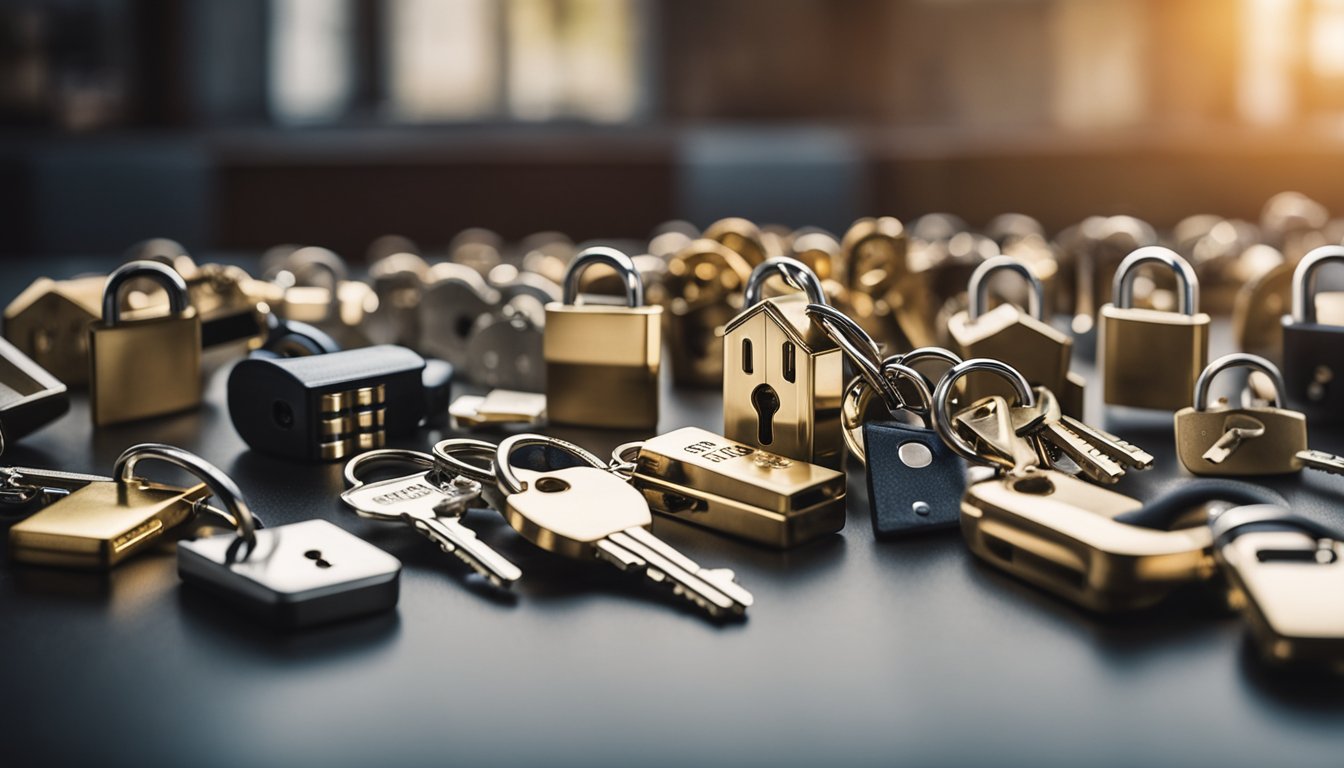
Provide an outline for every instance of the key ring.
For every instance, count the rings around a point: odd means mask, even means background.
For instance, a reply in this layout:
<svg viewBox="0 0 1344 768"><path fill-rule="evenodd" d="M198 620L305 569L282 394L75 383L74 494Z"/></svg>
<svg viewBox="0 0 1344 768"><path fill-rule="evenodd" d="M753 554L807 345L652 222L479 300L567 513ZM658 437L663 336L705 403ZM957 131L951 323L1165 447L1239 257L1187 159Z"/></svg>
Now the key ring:
<svg viewBox="0 0 1344 768"><path fill-rule="evenodd" d="M851 319L839 310L824 304L810 302L805 309L806 314L853 362L860 376L864 378L872 389L879 392L890 410L897 410L903 404L895 389L882 373L880 351L874 339Z"/></svg>
<svg viewBox="0 0 1344 768"><path fill-rule="evenodd" d="M364 481L358 478L359 470L369 465L380 464L405 463L414 465L421 468L435 469L439 466L434 456L423 452L406 449L378 449L356 455L345 464L343 474L347 486L352 488L364 485Z"/></svg>
<svg viewBox="0 0 1344 768"><path fill-rule="evenodd" d="M644 445L644 441L633 441L619 445L613 449L608 469L614 473L628 478L633 475L637 467L639 453Z"/></svg>
<svg viewBox="0 0 1344 768"><path fill-rule="evenodd" d="M509 460L516 449L537 446L558 449L589 464L595 468L606 470L609 466L595 455L579 446L560 439L537 434L523 433L508 437L498 445L495 456L495 476L501 489L508 495L523 493L528 486L516 476Z"/></svg>
<svg viewBox="0 0 1344 768"><path fill-rule="evenodd" d="M982 371L996 374L1008 381L1014 388L1021 406L1033 408L1036 404L1035 394L1024 376L1014 368L1001 361L988 358L974 358L954 366L939 382L934 393L931 414L933 427L946 444L956 453L969 461L978 464L986 463L974 448L957 433L952 424L952 418L948 410L953 389L958 380L973 372Z"/></svg>
<svg viewBox="0 0 1344 768"><path fill-rule="evenodd" d="M433 456L440 473L464 476L488 486L497 485L497 478L494 461L498 445L483 440L467 438L450 438L441 441L433 447ZM469 463L459 456L466 456L486 460L489 466L483 467Z"/></svg>
<svg viewBox="0 0 1344 768"><path fill-rule="evenodd" d="M841 406L842 434L849 449L860 460L866 462L866 447L862 434L863 419L874 391L863 377L856 376L849 383L844 393ZM922 374L899 361L900 356L892 356L883 362L882 371L885 378L893 383L901 377L911 381L921 399L923 411L911 408L902 400L900 406L889 411L894 415L899 410L905 410L922 417L926 427L930 427L929 416L932 399L927 378Z"/></svg>
<svg viewBox="0 0 1344 768"><path fill-rule="evenodd" d="M138 479L135 475L136 466L143 460L160 460L185 470L204 483L211 492L224 506L224 511L209 507L210 511L226 520L235 529L236 537L227 554L227 563L246 560L256 547L256 531L260 521L255 518L235 481L221 470L201 457L178 447L159 443L145 443L132 446L124 451L115 462L112 474L121 484L128 484Z"/></svg>
<svg viewBox="0 0 1344 768"><path fill-rule="evenodd" d="M917 348L903 354L889 356L882 361L884 370L888 363L898 363L903 364L918 371L916 365L923 362L933 360L945 362L948 370L963 362L962 358L945 348L931 346ZM894 381L893 386L901 403L903 409L919 415L928 421L928 413L932 406L932 399L925 401L920 408L912 407L901 394ZM935 384L932 378L920 372L926 386L931 392L934 388Z"/></svg>

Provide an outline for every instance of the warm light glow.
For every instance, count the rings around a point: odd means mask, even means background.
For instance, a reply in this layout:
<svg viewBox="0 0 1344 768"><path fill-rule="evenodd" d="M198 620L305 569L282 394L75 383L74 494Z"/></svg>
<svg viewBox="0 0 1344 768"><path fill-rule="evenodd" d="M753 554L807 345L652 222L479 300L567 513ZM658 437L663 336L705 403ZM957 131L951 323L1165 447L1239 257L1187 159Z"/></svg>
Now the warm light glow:
<svg viewBox="0 0 1344 768"><path fill-rule="evenodd" d="M1291 120L1296 107L1291 79L1296 52L1295 31L1299 3L1295 0L1245 0L1242 67L1239 82L1238 104L1241 115L1248 122L1256 124L1277 124Z"/></svg>

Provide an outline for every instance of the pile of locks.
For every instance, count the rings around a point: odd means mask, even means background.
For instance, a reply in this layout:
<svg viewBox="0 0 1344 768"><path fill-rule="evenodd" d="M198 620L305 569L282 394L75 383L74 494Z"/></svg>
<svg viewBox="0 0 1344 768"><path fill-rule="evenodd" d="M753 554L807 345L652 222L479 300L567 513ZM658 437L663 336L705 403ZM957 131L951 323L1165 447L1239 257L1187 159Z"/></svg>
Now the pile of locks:
<svg viewBox="0 0 1344 768"><path fill-rule="evenodd" d="M1259 225L1201 215L1184 220L1165 238L1133 217L1091 218L1047 241L1038 223L1019 215L999 217L981 235L947 215L859 220L839 239L821 230L782 231L728 218L701 232L670 224L635 258L611 246L577 247L558 235L537 236L512 251L489 232L468 232L433 266L403 239L376 242L367 282L351 280L341 259L321 248L284 247L265 254L261 279L231 265L197 265L172 241L143 242L112 275L36 282L5 309L5 401L0 404L0 436L12 442L66 411L66 387L87 386L94 427L170 414L200 404L203 371L230 358L228 409L236 430L253 449L295 461L346 460L344 502L361 517L408 525L503 589L523 577L518 567L479 540L461 517L469 507L496 509L520 536L543 550L641 575L715 617L741 617L753 601L728 570L705 569L648 532L654 513L769 547L798 547L844 527L847 469L866 472L873 532L883 538L959 528L975 556L1089 610L1107 612L1150 607L1184 584L1224 583L1268 657L1281 661L1344 663L1344 533L1292 513L1277 492L1231 478L1319 470L1344 474L1344 459L1308 448L1307 423L1340 423L1344 295L1314 290L1319 267L1344 260L1344 225L1298 194L1271 199ZM394 607L400 563L325 520L264 529L231 479L198 457L169 445L143 444L126 450L108 478L13 466L0 471L0 501L27 516L9 529L13 561L106 569L165 536L176 537L180 575L291 626L318 623ZM1155 461L1147 451L1084 421L1084 380L1070 368L1075 346L1095 351L1104 404L1172 413L1178 460L1199 479L1146 503L1106 487ZM678 387L723 387L723 434L688 426L618 447L610 458L526 429L542 423L655 433L664 336ZM424 452L384 446L450 414L458 434L483 427L503 436L499 443L455 435ZM186 488L150 482L134 472L143 459L165 460L196 474L202 484ZM1208 362L1210 313L1230 313L1241 352ZM1240 403L1208 402L1211 381L1229 368L1251 371ZM403 465L410 474L365 482L374 465ZM486 394L449 395L455 382Z"/></svg>

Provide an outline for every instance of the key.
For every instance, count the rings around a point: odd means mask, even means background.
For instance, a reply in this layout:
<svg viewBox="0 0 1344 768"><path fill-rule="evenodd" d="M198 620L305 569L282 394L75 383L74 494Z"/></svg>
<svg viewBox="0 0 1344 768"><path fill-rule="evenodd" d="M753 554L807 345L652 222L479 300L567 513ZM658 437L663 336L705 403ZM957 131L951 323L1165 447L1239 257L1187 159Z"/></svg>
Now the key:
<svg viewBox="0 0 1344 768"><path fill-rule="evenodd" d="M954 423L972 441L982 458L1009 468L1019 474L1029 466L1038 466L1049 463L1038 451L1036 444L1019 436L1011 418L1012 408L1002 396L991 396L978 401L954 417Z"/></svg>
<svg viewBox="0 0 1344 768"><path fill-rule="evenodd" d="M1110 433L1086 424L1079 420L1067 415L1061 415L1061 423L1070 430L1091 444L1097 449L1122 465L1139 470L1151 468L1155 460L1152 455L1140 448Z"/></svg>
<svg viewBox="0 0 1344 768"><path fill-rule="evenodd" d="M1215 464L1221 463L1231 455L1244 441L1260 437L1265 434L1266 426L1259 420L1246 414L1232 414L1225 419L1223 435L1202 455L1203 459Z"/></svg>
<svg viewBox="0 0 1344 768"><path fill-rule="evenodd" d="M501 490L505 495L504 514L512 528L543 549L579 560L604 560L622 571L642 573L647 579L682 596L715 618L742 616L753 601L752 595L735 582L732 571L705 569L646 530L653 518L643 495L589 452L554 439L533 435L518 435L505 440L498 448L495 464ZM559 447L588 464L544 471L514 467L508 463L515 448L539 445Z"/></svg>
<svg viewBox="0 0 1344 768"><path fill-rule="evenodd" d="M1057 399L1047 388L1035 387L1036 404L1034 408L1014 408L1013 419L1019 435L1037 441L1041 455L1051 458L1050 465L1055 466L1054 457L1061 454L1074 462L1082 473L1094 480L1108 484L1116 482L1126 473L1124 467L1098 446L1071 429L1064 420ZM1136 461L1131 453L1110 445L1110 451L1119 451Z"/></svg>
<svg viewBox="0 0 1344 768"><path fill-rule="evenodd" d="M1296 452L1295 458L1303 468L1316 470L1336 475L1344 475L1344 457L1323 451L1309 449Z"/></svg>
<svg viewBox="0 0 1344 768"><path fill-rule="evenodd" d="M406 524L450 554L454 555L495 586L502 589L509 589L522 575L519 568L483 542L460 519L471 504L481 498L482 487L479 482L459 475L441 482L433 456L413 451L386 449L362 454L346 464L345 475L350 486L341 495L342 500L366 519ZM358 480L358 470L373 463L385 463L390 461L409 462L429 469L411 475L368 483Z"/></svg>
<svg viewBox="0 0 1344 768"><path fill-rule="evenodd" d="M88 485L95 482L110 483L115 482L112 477L26 467L0 467L0 507L26 507L35 501L44 506Z"/></svg>

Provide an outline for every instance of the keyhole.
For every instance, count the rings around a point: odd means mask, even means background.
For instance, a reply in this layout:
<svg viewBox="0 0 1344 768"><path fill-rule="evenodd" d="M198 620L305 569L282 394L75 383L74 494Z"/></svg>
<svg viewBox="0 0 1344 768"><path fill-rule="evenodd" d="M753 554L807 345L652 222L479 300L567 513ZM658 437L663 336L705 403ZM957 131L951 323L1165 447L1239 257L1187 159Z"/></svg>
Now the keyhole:
<svg viewBox="0 0 1344 768"><path fill-rule="evenodd" d="M774 389L769 384L761 384L753 390L751 397L751 403L757 414L758 422L758 443L763 446L770 445L773 441L773 418L780 408L780 400Z"/></svg>
<svg viewBox="0 0 1344 768"><path fill-rule="evenodd" d="M460 315L454 324L454 332L459 339L465 339L469 337L476 321L475 317L468 315Z"/></svg>
<svg viewBox="0 0 1344 768"><path fill-rule="evenodd" d="M332 566L330 562L324 559L321 552L318 550L309 550L304 553L304 556L308 559L313 560L316 566L320 568L328 568Z"/></svg>

